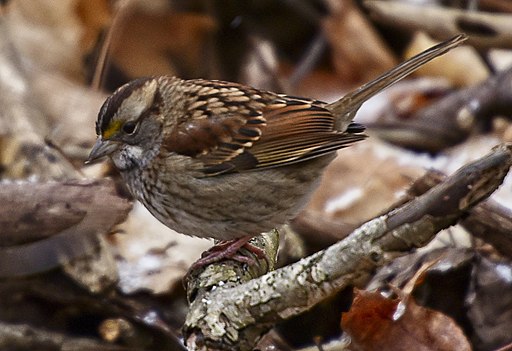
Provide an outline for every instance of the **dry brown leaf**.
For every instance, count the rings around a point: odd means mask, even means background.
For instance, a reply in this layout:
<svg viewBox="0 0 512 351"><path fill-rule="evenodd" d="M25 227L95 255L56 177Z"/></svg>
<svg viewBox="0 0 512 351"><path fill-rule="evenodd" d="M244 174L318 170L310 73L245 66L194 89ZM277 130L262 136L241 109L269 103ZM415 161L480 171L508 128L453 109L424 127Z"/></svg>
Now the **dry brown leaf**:
<svg viewBox="0 0 512 351"><path fill-rule="evenodd" d="M329 2L332 14L324 21L324 29L333 51L333 61L337 71L340 76L347 81L352 82L368 81L375 78L383 72L393 67L397 62L390 51L378 36L376 32L352 1L339 1L331 0Z"/></svg>
<svg viewBox="0 0 512 351"><path fill-rule="evenodd" d="M205 42L215 28L215 24L210 17L202 14L180 13L150 13L127 8L120 16L119 27L114 29L109 55L109 59L121 69L128 77L137 77L151 75L176 74L179 68L179 73L194 74L202 66Z"/></svg>
<svg viewBox="0 0 512 351"><path fill-rule="evenodd" d="M377 293L358 290L350 311L342 316L342 329L349 334L352 340L351 350L375 350L384 351L388 350L399 351L403 350L434 351L471 350L470 344L460 328L451 318L439 312L417 305L412 298L408 300L403 313L400 318L396 319L397 309L400 303L400 299L388 299Z"/></svg>
<svg viewBox="0 0 512 351"><path fill-rule="evenodd" d="M99 36L102 32L110 23L112 19L112 10L107 0L78 0L75 5L75 10L77 18L82 22L83 30L81 41L84 52L86 52L92 49Z"/></svg>

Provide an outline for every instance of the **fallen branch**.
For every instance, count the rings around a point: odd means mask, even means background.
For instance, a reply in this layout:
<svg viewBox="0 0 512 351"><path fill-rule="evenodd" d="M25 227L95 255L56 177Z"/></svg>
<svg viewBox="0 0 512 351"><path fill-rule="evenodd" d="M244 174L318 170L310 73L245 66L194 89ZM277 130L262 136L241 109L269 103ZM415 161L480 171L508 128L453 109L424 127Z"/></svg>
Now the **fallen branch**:
<svg viewBox="0 0 512 351"><path fill-rule="evenodd" d="M460 221L460 225L463 227L473 236L480 239L486 243L491 245L502 254L512 259L512 210L491 199L489 199L480 203L470 210L467 217ZM422 195L431 188L446 179L445 175L436 171L430 171L414 182L408 192L407 196L403 198L404 202L412 200L415 197Z"/></svg>
<svg viewBox="0 0 512 351"><path fill-rule="evenodd" d="M364 1L365 7L369 10L371 16L380 22L409 29L410 31L421 30L425 31L437 38L445 38L458 33L466 33L469 37L468 44L480 48L512 48L512 15L460 10L437 6L427 6L410 4L399 1Z"/></svg>
<svg viewBox="0 0 512 351"><path fill-rule="evenodd" d="M218 281L213 287L210 283L207 290L196 294L184 326L184 337L190 350L207 348L211 349L248 350L252 349L264 330L268 330L273 324L301 313L332 294L349 285L363 286L375 268L391 261L396 255L408 253L411 249L423 246L431 240L437 232L454 224L479 202L487 198L502 182L512 163L512 146L504 145L494 149L490 154L460 169L453 175L421 196L386 214L367 222L342 241L324 250L290 265L236 286L223 287L223 280Z"/></svg>
<svg viewBox="0 0 512 351"><path fill-rule="evenodd" d="M27 182L5 183L0 184L0 226L3 230L0 234L0 277L9 277L33 274L54 268L78 258L91 254L97 250L97 235L106 233L116 224L124 219L131 207L131 202L118 196L114 184L111 180L89 181L77 181L38 183Z"/></svg>
<svg viewBox="0 0 512 351"><path fill-rule="evenodd" d="M49 350L73 350L77 351L84 350L109 351L122 351L141 350L136 347L129 347L113 345L107 342L100 342L93 339L68 336L68 335L43 329L28 325L17 325L0 322L0 349L9 350L21 350L38 349L43 348Z"/></svg>
<svg viewBox="0 0 512 351"><path fill-rule="evenodd" d="M480 84L451 93L424 107L414 111L401 111L395 106L391 106L389 110L375 121L367 125L383 139L400 146L433 152L437 152L462 142L477 129L487 129L494 117L500 115L508 117L512 117L512 94L510 88L512 81L512 67L490 77ZM408 92L403 94L400 98L411 96L411 87Z"/></svg>

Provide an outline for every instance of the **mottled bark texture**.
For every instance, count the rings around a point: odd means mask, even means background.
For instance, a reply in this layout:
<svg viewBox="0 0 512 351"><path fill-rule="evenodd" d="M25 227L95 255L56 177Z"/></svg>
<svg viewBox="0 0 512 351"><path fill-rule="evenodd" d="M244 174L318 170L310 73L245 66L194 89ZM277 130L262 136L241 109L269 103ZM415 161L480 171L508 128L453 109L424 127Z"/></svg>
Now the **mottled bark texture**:
<svg viewBox="0 0 512 351"><path fill-rule="evenodd" d="M118 195L113 181L109 180L94 181L88 180L76 181L35 183L31 182L0 183L0 226L2 230L0 234L0 278L33 274L54 268L82 257L95 254L101 247L97 237L106 233L116 224L125 219L131 207L131 202Z"/></svg>
<svg viewBox="0 0 512 351"><path fill-rule="evenodd" d="M364 224L343 240L328 248L293 264L247 281L247 275L237 281L234 274L206 274L207 283L189 281L191 307L184 328L184 335L189 350L219 349L226 350L249 350L253 348L261 335L274 324L309 309L324 298L349 285L362 286L376 267L385 264L398 255L406 253L429 242L437 232L454 224L479 202L487 198L502 182L512 163L512 145L503 145L494 149L490 154L460 169L454 174L422 195L387 213ZM211 271L233 270L233 266L219 263L216 268L206 267ZM197 279L204 279L200 274ZM229 276L229 284L225 283Z"/></svg>

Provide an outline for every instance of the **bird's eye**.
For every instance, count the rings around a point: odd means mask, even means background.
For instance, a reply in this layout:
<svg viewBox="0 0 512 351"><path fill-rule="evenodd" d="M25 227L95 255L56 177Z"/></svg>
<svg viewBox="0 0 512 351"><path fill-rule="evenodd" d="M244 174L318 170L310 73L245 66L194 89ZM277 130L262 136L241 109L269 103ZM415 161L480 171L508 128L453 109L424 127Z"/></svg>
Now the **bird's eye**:
<svg viewBox="0 0 512 351"><path fill-rule="evenodd" d="M137 125L136 122L127 122L123 125L122 129L124 133L129 134L133 134L135 131Z"/></svg>

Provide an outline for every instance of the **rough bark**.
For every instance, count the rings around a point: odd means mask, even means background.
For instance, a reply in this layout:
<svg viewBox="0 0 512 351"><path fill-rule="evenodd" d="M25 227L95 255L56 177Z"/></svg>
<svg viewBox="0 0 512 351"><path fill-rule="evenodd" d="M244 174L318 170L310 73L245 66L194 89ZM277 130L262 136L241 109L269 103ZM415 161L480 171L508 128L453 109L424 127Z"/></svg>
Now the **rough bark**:
<svg viewBox="0 0 512 351"><path fill-rule="evenodd" d="M78 258L92 254L99 249L98 235L107 233L115 224L121 222L126 216L131 207L131 202L118 196L113 182L108 180L96 181L76 181L37 183L27 182L3 183L0 187L0 226L3 230L0 234L0 277L8 277L32 274L54 268Z"/></svg>
<svg viewBox="0 0 512 351"><path fill-rule="evenodd" d="M276 323L307 310L323 299L349 285L363 285L375 268L389 262L392 258L428 243L437 232L454 224L479 202L487 198L502 182L512 163L512 146L506 145L496 148L488 155L460 169L446 180L425 193L400 207L366 223L337 244L295 263L246 282L241 281L239 285L225 286L222 276L216 284L208 283L204 292L195 293L184 328L186 343L190 350L219 349L251 350L262 333Z"/></svg>

